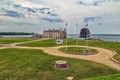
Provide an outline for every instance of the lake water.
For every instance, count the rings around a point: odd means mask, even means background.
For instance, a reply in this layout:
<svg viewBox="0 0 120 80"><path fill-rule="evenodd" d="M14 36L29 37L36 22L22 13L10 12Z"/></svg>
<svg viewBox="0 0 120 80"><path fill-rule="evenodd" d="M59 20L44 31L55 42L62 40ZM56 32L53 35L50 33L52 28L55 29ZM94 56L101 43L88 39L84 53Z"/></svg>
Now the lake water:
<svg viewBox="0 0 120 80"><path fill-rule="evenodd" d="M2 37L11 38L22 38L27 37L28 38L33 36L31 35L2 35Z"/></svg>
<svg viewBox="0 0 120 80"><path fill-rule="evenodd" d="M109 41L120 42L120 34L92 34L91 33L90 38L98 38L105 41ZM74 39L79 38L79 35L75 34L74 34L70 34L69 33L68 38L76 38Z"/></svg>
<svg viewBox="0 0 120 80"><path fill-rule="evenodd" d="M91 33L90 38L98 38L105 41L111 41L120 42L120 34L92 34ZM17 38L16 37L18 38L25 37L32 37L32 35L3 35L3 37L13 38ZM68 38L75 38L73 39L79 38L79 35L75 34L68 34Z"/></svg>

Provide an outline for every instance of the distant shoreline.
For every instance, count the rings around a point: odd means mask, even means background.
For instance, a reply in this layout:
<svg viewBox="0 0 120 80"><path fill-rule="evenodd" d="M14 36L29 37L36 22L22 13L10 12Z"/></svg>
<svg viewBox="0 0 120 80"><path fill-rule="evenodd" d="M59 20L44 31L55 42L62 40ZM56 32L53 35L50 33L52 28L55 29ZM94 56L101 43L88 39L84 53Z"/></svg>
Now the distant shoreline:
<svg viewBox="0 0 120 80"><path fill-rule="evenodd" d="M97 39L105 41L119 42L120 42L120 34L91 34L90 37L90 39L96 39L97 41ZM33 35L1 35L0 37L11 38L20 38L25 37L23 38L27 37L25 38L33 37ZM68 34L68 38L70 38L77 39L75 38L80 39L79 36L80 35L72 34Z"/></svg>
<svg viewBox="0 0 120 80"><path fill-rule="evenodd" d="M33 37L33 35L1 35L2 38L29 38Z"/></svg>
<svg viewBox="0 0 120 80"><path fill-rule="evenodd" d="M89 38L92 39L97 39L105 41L111 41L116 42L120 42L120 34L91 34ZM79 38L80 40L79 35L80 34L68 34L68 38L73 38L74 39Z"/></svg>

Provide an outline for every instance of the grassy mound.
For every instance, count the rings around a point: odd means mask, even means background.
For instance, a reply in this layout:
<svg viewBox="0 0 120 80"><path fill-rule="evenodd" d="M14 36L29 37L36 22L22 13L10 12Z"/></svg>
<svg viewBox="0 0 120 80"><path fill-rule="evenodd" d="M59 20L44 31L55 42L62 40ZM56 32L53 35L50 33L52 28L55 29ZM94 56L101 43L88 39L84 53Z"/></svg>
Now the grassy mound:
<svg viewBox="0 0 120 80"><path fill-rule="evenodd" d="M60 48L59 50L65 53L70 54L81 55L85 54L82 52L87 49L86 48L78 47L68 47L66 51L66 47L63 48ZM91 49L89 47L88 51L89 49L89 54L94 54L98 51L97 50Z"/></svg>
<svg viewBox="0 0 120 80"><path fill-rule="evenodd" d="M11 43L22 42L26 41L35 40L35 38L0 38L0 44L7 44Z"/></svg>
<svg viewBox="0 0 120 80"><path fill-rule="evenodd" d="M84 60L73 59L69 58L57 57L46 54L39 50L21 49L1 49L0 52L0 80L66 80L64 79L68 76L72 76L76 79L73 80L77 80L90 77L94 77L101 76L105 75L118 73L118 71L103 65L96 63ZM66 60L68 62L69 68L70 69L64 70L59 70L54 67L56 59L57 60Z"/></svg>
<svg viewBox="0 0 120 80"><path fill-rule="evenodd" d="M120 80L120 74L112 74L114 75L110 75L98 77L93 78L83 79L84 80Z"/></svg>

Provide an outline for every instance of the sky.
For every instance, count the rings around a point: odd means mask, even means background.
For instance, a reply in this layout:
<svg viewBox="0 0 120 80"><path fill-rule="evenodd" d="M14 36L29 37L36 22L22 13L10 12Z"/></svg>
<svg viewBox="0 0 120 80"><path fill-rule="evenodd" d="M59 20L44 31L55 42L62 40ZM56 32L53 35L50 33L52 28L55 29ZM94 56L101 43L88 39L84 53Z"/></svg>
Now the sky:
<svg viewBox="0 0 120 80"><path fill-rule="evenodd" d="M78 34L79 33L81 28L87 27L89 28L91 33L94 34L120 34L120 0L0 0L0 32L30 32L39 33L41 34L44 30L49 29L55 28L57 29L62 28L66 28L66 25L65 25L67 22L67 30L68 34L76 34L78 30ZM88 24L88 26L85 25Z"/></svg>

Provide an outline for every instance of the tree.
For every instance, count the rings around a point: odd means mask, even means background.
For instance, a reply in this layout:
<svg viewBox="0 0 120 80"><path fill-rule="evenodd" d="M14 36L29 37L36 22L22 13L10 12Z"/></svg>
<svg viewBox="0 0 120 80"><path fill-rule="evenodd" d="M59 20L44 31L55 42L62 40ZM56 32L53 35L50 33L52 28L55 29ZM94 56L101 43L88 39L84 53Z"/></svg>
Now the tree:
<svg viewBox="0 0 120 80"><path fill-rule="evenodd" d="M82 28L80 32L80 38L85 38L85 40L90 36L90 32L88 28Z"/></svg>

